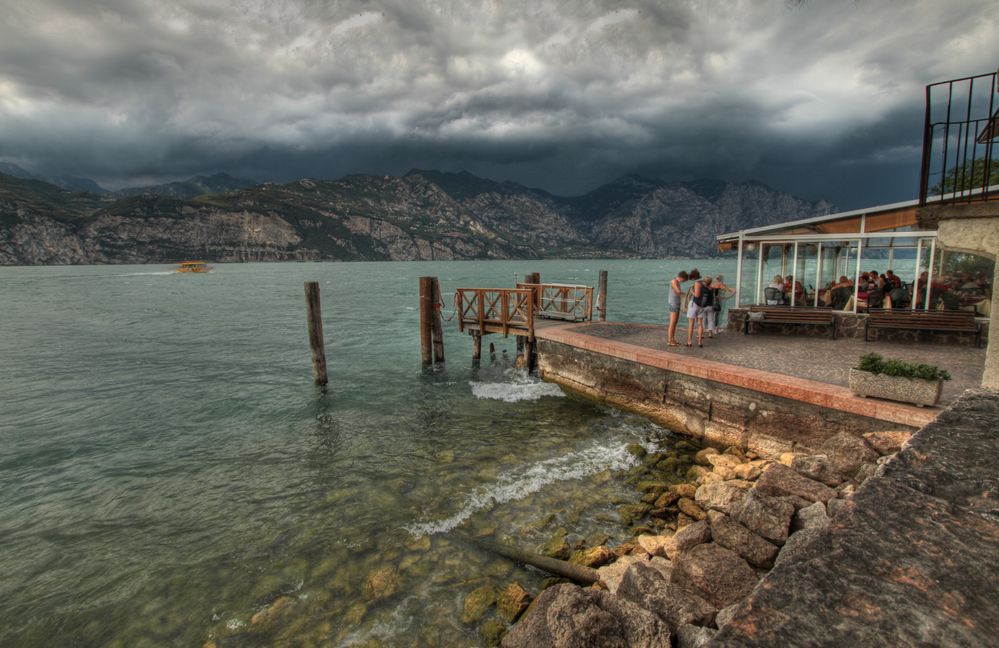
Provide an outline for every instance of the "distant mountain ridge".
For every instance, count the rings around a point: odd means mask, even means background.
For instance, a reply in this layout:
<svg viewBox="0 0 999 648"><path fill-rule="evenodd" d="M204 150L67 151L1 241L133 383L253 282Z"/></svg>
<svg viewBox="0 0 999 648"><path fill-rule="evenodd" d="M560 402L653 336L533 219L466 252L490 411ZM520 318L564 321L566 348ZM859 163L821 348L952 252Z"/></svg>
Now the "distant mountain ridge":
<svg viewBox="0 0 999 648"><path fill-rule="evenodd" d="M715 250L714 237L719 233L828 213L833 207L824 201L806 201L755 182L731 183L719 181L665 182L629 174L581 196L563 197L512 182L497 182L465 172L455 173L414 169L402 177L357 175L329 181L305 178L288 184L257 184L222 174L102 195L68 191L47 183L0 173L0 264L168 263L191 257L217 261L488 259L593 257L638 258L712 255Z"/></svg>
<svg viewBox="0 0 999 648"><path fill-rule="evenodd" d="M48 183L69 191L84 191L100 195L108 191L91 179L73 176L47 176L34 174L13 163L0 162L0 173L22 179L36 180Z"/></svg>
<svg viewBox="0 0 999 648"><path fill-rule="evenodd" d="M114 195L124 197L128 196L155 195L189 199L202 195L215 195L239 190L259 184L255 181L234 177L224 173L218 173L208 176L195 176L186 180L155 185L126 188L113 192Z"/></svg>

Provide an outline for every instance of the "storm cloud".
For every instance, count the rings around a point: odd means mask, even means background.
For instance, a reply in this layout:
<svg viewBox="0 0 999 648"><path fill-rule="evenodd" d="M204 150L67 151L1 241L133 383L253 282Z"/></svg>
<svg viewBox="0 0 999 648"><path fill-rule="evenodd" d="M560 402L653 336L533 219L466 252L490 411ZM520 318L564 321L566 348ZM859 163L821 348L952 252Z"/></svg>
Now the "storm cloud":
<svg viewBox="0 0 999 648"><path fill-rule="evenodd" d="M925 83L994 70L999 58L999 33L988 1L836 2L616 2L552 0L437 1L171 0L0 0L0 158L41 173L89 176L113 188L223 170L259 180L285 181L304 176L331 178L350 173L402 173L414 166L469 171L498 179L510 179L564 194L580 193L624 173L635 172L666 179L756 179L808 198L826 198L848 207L912 198L916 192Z"/></svg>

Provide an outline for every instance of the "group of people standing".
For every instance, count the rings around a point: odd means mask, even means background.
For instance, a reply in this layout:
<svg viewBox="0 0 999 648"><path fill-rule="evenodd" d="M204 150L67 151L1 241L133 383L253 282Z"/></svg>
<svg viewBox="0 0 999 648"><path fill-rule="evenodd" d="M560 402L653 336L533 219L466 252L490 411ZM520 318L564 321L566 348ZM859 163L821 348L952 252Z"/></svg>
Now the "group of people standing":
<svg viewBox="0 0 999 648"><path fill-rule="evenodd" d="M694 328L697 327L697 347L703 347L703 336L706 328L709 337L713 337L715 333L721 333L720 320L723 300L736 292L724 284L722 276L702 278L698 270L693 268L689 273L681 270L670 283L668 297L669 321L667 345L671 347L681 346L674 338L682 306L686 312L688 323L686 347L692 347ZM693 281L684 298L683 284L688 281Z"/></svg>

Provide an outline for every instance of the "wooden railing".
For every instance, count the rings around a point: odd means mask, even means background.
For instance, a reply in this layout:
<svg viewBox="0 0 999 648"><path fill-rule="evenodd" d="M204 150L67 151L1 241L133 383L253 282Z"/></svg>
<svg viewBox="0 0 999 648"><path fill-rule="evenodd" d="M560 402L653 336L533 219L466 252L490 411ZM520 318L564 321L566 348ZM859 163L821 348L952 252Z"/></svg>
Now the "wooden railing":
<svg viewBox="0 0 999 648"><path fill-rule="evenodd" d="M559 284L540 284L518 283L517 287L535 290L535 304L537 311L537 316L549 319L561 319L573 321L587 321L592 319L593 299L594 287L581 285Z"/></svg>
<svg viewBox="0 0 999 648"><path fill-rule="evenodd" d="M534 329L534 290L530 288L518 288L514 289L506 288L493 289L475 288L460 288L456 290L456 306L459 319L459 330L472 329L482 334L489 333L501 333L505 336L512 333L533 339Z"/></svg>

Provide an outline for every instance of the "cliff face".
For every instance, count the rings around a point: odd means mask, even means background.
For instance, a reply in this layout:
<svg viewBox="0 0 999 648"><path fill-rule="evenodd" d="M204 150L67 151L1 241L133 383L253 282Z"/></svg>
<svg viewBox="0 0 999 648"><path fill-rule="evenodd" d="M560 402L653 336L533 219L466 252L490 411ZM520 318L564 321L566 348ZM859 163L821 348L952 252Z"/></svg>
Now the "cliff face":
<svg viewBox="0 0 999 648"><path fill-rule="evenodd" d="M284 185L259 185L224 194L182 199L158 195L112 196L66 191L49 184L0 174L0 265L174 262L189 258L223 261L501 259L511 258L700 256L713 253L714 236L721 232L828 212L829 204L808 202L754 183L736 185L720 183L669 184L629 176L581 197L563 198L512 183L498 183L468 175L416 170L405 176L352 176L334 181L302 180Z"/></svg>

